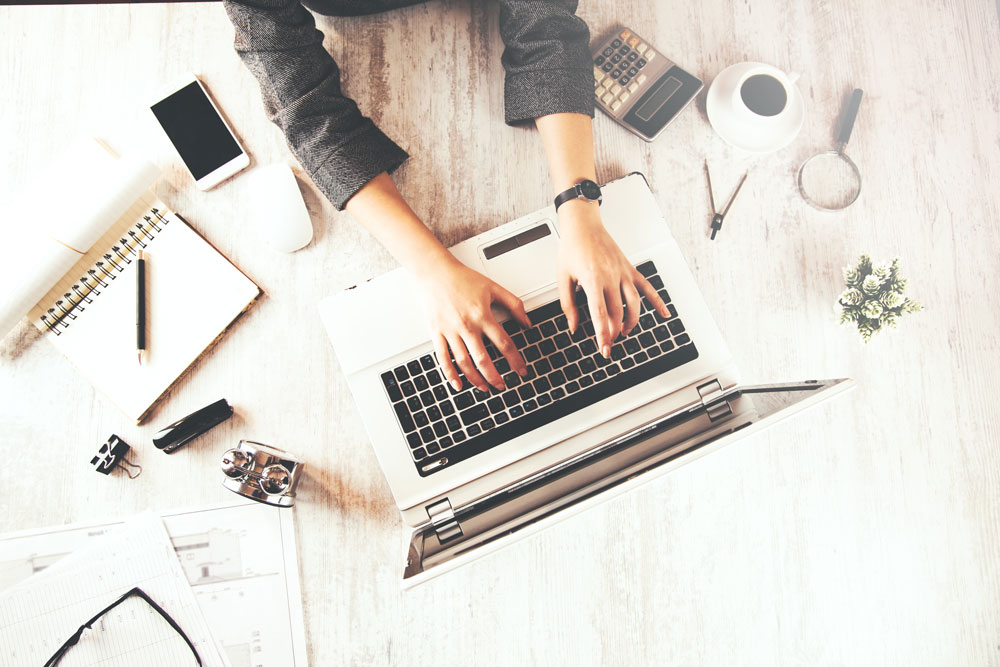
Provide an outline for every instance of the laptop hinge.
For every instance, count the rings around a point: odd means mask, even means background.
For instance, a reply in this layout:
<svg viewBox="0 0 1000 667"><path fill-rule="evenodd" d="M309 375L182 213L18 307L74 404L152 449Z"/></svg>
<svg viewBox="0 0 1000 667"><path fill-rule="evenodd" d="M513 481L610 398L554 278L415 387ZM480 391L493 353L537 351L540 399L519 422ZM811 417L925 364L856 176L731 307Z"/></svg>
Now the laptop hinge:
<svg viewBox="0 0 1000 667"><path fill-rule="evenodd" d="M711 421L717 421L734 413L729 402L725 397L721 384L716 380L712 380L697 387L702 403L702 405Z"/></svg>
<svg viewBox="0 0 1000 667"><path fill-rule="evenodd" d="M440 543L444 543L458 537L462 536L463 532L450 502L447 497L437 502L427 506L425 508Z"/></svg>

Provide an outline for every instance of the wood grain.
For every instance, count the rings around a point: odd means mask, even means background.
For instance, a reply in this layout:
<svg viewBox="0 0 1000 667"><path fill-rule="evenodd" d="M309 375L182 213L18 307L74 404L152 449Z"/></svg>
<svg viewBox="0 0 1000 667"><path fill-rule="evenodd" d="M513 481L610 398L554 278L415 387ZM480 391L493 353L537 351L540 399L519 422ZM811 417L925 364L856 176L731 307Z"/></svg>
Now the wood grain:
<svg viewBox="0 0 1000 667"><path fill-rule="evenodd" d="M119 150L141 148L165 170L156 192L265 289L266 298L170 395L147 427L134 427L23 322L0 346L0 529L9 530L226 500L215 461L241 436L300 451L310 467L295 511L311 664L775 664L1000 665L1000 439L996 403L1000 381L1000 225L1000 31L994 3L977 0L661 3L583 1L580 11L597 37L622 24L633 26L678 63L709 81L732 62L757 59L797 73L808 113L802 133L789 148L758 159L726 146L706 121L703 93L654 144L645 144L600 115L594 122L599 175L604 181L634 170L645 172L747 381L852 376L860 388L840 400L684 468L644 489L404 595L398 588L403 540L398 515L316 311L318 299L394 267L396 262L345 214L338 213L302 178L316 232L314 243L293 255L274 254L252 232L246 179L237 178L208 193L199 193L142 111L160 85L186 71L199 72L259 164L293 162L281 134L265 119L256 83L232 51L232 30L219 4L1 8L0 200L13 197L68 139L90 130ZM367 17L318 21L345 74L344 86L368 115L414 156L394 176L410 203L447 245L549 203L550 189L539 138L533 130L503 125L503 80L495 3L453 0ZM901 257L912 295L927 307L893 334L865 346L832 315L842 267L861 253ZM809 209L794 189L794 170L812 152L829 147L842 100L854 86L866 91L849 151L865 175L861 199L842 214ZM149 444L155 427L224 395L238 415L175 456L165 457ZM93 475L86 460L112 431L134 445L145 473L137 480ZM705 158L722 192L752 171L718 241L709 242Z"/></svg>

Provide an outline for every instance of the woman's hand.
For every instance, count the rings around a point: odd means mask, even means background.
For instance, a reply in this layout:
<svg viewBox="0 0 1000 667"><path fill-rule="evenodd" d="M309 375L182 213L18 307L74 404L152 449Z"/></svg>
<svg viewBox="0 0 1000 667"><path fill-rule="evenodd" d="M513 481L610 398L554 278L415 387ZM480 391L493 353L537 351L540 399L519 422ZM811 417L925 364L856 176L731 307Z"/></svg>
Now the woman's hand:
<svg viewBox="0 0 1000 667"><path fill-rule="evenodd" d="M619 334L630 332L638 322L641 312L640 291L663 318L668 316L667 308L651 284L627 259L603 226L597 204L582 200L571 200L559 207L560 233L561 237L558 264L558 280L561 305L572 331L580 322L574 299L575 285L580 285L585 292L600 351L606 358L610 356L610 349Z"/></svg>
<svg viewBox="0 0 1000 667"><path fill-rule="evenodd" d="M499 390L505 389L505 384L488 353L483 338L488 338L516 372L523 376L527 371L526 364L510 337L494 316L490 307L493 302L501 303L525 328L531 326L521 300L503 287L445 253L447 259L439 261L419 272L418 280L424 291L432 338L439 361L446 378L457 391L462 386L456 364L468 380L481 391L489 391L488 383Z"/></svg>

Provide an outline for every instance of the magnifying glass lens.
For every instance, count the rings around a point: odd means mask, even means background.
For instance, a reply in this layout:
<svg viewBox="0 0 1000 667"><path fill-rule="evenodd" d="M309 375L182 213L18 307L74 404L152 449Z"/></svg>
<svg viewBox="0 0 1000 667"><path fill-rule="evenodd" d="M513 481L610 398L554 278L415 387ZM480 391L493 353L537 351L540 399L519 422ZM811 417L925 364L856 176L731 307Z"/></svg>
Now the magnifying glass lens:
<svg viewBox="0 0 1000 667"><path fill-rule="evenodd" d="M799 187L802 195L815 206L829 210L837 210L845 208L853 203L860 193L861 185L860 174L854 164L843 154L836 152L827 152L814 155L802 165L799 174Z"/></svg>

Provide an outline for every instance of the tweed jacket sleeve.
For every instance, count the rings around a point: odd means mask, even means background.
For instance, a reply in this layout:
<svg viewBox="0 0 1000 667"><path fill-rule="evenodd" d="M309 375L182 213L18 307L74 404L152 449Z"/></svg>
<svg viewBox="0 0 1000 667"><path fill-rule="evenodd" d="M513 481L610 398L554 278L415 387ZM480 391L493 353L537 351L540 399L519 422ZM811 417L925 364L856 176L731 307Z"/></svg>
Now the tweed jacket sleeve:
<svg viewBox="0 0 1000 667"><path fill-rule="evenodd" d="M235 50L259 83L267 116L283 130L290 149L326 197L341 211L354 194L379 173L394 171L409 155L373 124L341 90L339 68L323 44L323 34L317 29L312 14L297 0L224 0L225 9L235 28ZM510 124L522 123L543 115L564 111L594 114L587 25L575 15L576 0L501 0L500 32L505 45L502 61L505 68L505 121Z"/></svg>

